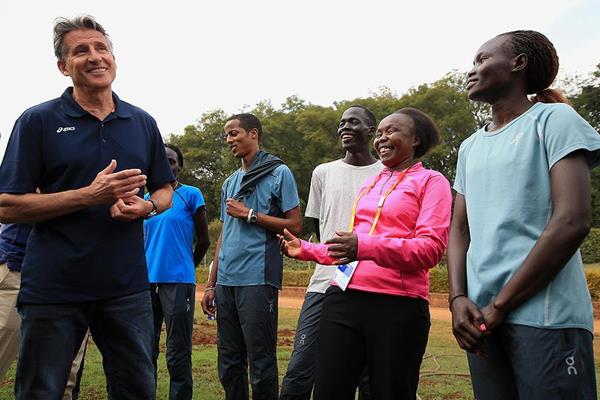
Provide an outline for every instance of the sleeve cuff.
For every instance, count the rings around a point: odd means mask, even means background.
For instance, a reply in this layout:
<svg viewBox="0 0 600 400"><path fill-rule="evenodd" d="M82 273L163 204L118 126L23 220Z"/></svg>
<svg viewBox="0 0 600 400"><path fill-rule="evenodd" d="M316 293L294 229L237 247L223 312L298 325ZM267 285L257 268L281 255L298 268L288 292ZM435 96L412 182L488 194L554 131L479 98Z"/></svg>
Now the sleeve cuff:
<svg viewBox="0 0 600 400"><path fill-rule="evenodd" d="M357 233L358 244L357 255L357 260L365 260L374 259L373 249L377 248L374 245L376 241L376 238L365 233Z"/></svg>
<svg viewBox="0 0 600 400"><path fill-rule="evenodd" d="M309 261L310 259L311 250L313 250L314 245L311 243L304 240L300 239L301 245L300 254L298 258L300 260L305 261Z"/></svg>

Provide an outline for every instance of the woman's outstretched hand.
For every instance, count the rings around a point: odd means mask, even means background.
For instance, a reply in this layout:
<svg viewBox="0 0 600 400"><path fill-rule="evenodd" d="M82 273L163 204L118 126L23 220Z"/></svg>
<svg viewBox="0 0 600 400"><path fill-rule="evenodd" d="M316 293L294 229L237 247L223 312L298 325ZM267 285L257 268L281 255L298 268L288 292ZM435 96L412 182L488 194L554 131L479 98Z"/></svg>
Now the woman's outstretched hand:
<svg viewBox="0 0 600 400"><path fill-rule="evenodd" d="M280 249L282 253L289 257L294 258L299 258L301 251L301 241L286 229L285 228L282 235L278 234L277 236L279 240L280 244Z"/></svg>

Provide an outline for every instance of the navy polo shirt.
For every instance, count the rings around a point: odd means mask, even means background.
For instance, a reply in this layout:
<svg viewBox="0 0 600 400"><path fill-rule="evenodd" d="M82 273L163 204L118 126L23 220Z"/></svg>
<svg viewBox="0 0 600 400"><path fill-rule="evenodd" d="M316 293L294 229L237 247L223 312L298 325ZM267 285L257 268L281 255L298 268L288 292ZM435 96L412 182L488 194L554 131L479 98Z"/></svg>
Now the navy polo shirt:
<svg viewBox="0 0 600 400"><path fill-rule="evenodd" d="M174 179L165 156L164 145L154 119L144 111L119 99L113 92L115 111L101 121L81 108L72 98L72 88L68 88L61 97L33 107L24 112L15 123L0 169L0 193L33 193L37 187L43 193L55 193L87 186L94 180L98 172L104 169L113 158L117 161L117 171L136 167L148 176L147 187L151 192ZM143 223L141 219L131 222L118 221L110 217L110 205L99 205L35 224L30 236L22 266L21 287L17 303L64 303L96 300L128 295L148 288L143 238Z"/></svg>
<svg viewBox="0 0 600 400"><path fill-rule="evenodd" d="M0 228L0 264L7 264L8 269L15 271L20 271L25 252L28 237L32 228L30 224L3 224Z"/></svg>

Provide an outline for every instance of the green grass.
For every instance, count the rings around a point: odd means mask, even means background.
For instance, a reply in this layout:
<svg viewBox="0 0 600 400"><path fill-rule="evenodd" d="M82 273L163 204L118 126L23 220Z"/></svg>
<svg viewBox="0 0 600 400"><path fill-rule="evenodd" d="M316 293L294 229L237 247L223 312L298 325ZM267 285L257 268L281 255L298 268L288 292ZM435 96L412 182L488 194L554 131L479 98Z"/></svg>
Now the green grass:
<svg viewBox="0 0 600 400"><path fill-rule="evenodd" d="M433 320L426 354L421 371L422 375L418 393L422 400L449 399L472 399L471 387L469 377L460 375L469 374L465 355L457 346L451 333L451 326L449 322ZM218 380L216 368L216 347L213 342L216 335L216 325L214 321L207 321L203 316L197 315L194 336L193 365L194 385L194 399L210 400L223 399L224 395ZM106 399L105 383L100 354L92 342L88 348L82 382L80 399L85 400L95 400ZM279 309L279 338L278 355L280 380L283 378L292 348L294 331L299 311L294 309ZM157 399L168 399L168 376L163 352L159 359L159 377ZM13 399L14 365L0 385L0 399ZM594 344L596 356L600 354L600 345L596 340ZM596 358L597 365L600 359Z"/></svg>
<svg viewBox="0 0 600 400"><path fill-rule="evenodd" d="M418 394L423 399L467 399L472 398L471 386L469 377L459 375L468 375L468 368L465 354L457 345L451 332L451 322L432 320L428 344L421 369L422 376L420 380Z"/></svg>

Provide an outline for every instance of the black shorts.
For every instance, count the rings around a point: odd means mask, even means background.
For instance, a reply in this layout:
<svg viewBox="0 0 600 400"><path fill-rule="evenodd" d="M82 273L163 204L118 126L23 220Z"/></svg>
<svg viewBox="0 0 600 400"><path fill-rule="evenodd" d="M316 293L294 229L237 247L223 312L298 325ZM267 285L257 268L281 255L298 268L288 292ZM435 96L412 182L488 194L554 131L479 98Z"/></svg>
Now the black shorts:
<svg viewBox="0 0 600 400"><path fill-rule="evenodd" d="M513 324L501 324L491 335L486 338L482 349L485 353L485 357L468 353L468 358L474 394L477 400L525 399L529 400L578 399L576 400L596 399L596 383L593 350L593 336L588 330L571 328L563 329L543 329Z"/></svg>

